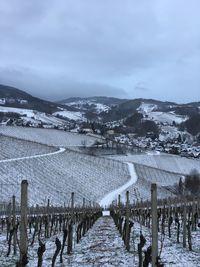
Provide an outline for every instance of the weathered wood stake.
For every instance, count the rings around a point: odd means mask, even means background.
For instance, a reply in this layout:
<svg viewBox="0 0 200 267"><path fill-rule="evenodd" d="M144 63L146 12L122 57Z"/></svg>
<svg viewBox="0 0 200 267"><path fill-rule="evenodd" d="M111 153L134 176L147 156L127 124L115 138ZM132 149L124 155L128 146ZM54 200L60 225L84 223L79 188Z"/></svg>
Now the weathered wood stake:
<svg viewBox="0 0 200 267"><path fill-rule="evenodd" d="M186 235L187 227L186 222L187 218L186 209L186 199L184 195L183 213L183 247L186 248Z"/></svg>
<svg viewBox="0 0 200 267"><path fill-rule="evenodd" d="M16 243L17 239L16 224L16 204L15 197L13 194L12 201L12 205L13 221L13 227L14 231L13 236L13 250L14 250L13 252L15 256L16 254L16 249L17 241Z"/></svg>
<svg viewBox="0 0 200 267"><path fill-rule="evenodd" d="M130 242L129 227L129 219L130 215L129 206L129 191L127 191L126 194L126 222L125 237L125 242L126 248L129 252L130 248L130 244L129 240Z"/></svg>
<svg viewBox="0 0 200 267"><path fill-rule="evenodd" d="M158 229L157 212L157 184L153 183L151 185L151 201L152 219L152 267L156 267L156 263L158 255Z"/></svg>
<svg viewBox="0 0 200 267"><path fill-rule="evenodd" d="M28 245L27 234L27 215L28 197L28 181L26 180L22 180L21 185L21 212L20 231L20 266L23 267L28 263L27 256L27 249Z"/></svg>

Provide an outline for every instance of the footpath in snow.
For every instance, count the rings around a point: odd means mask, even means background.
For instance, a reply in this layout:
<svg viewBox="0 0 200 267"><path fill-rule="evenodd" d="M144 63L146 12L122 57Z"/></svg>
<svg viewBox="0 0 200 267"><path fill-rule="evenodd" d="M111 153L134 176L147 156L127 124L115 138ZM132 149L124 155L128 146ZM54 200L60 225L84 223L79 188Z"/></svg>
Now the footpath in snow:
<svg viewBox="0 0 200 267"><path fill-rule="evenodd" d="M65 151L65 148L59 148L59 150L57 151L44 154L29 156L17 158L13 158L9 159L0 160L0 163L5 162L11 162L23 160L27 159L38 158L49 156L57 154L62 153Z"/></svg>
<svg viewBox="0 0 200 267"><path fill-rule="evenodd" d="M131 178L129 181L119 188L109 193L99 202L100 206L104 207L109 206L112 202L113 200L117 199L118 195L122 193L129 187L135 183L136 183L137 179L137 176L134 165L135 164L127 162L129 170L129 171Z"/></svg>
<svg viewBox="0 0 200 267"><path fill-rule="evenodd" d="M111 266L124 267L133 266L133 255L129 253L125 250L124 244L114 223L113 219L109 216L102 216L87 233L86 235L75 248L73 252L73 255L68 258L68 266L78 267L83 266L87 267L94 266L92 267L102 266L106 267Z"/></svg>

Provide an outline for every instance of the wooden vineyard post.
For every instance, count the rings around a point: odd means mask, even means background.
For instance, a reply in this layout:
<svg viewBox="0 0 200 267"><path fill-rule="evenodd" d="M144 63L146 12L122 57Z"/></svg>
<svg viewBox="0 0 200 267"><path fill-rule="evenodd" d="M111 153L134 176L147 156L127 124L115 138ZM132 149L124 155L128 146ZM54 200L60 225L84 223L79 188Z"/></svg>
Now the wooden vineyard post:
<svg viewBox="0 0 200 267"><path fill-rule="evenodd" d="M186 222L187 218L185 217L187 217L186 210L186 199L184 195L183 211L183 247L186 248L186 229L187 225L186 227Z"/></svg>
<svg viewBox="0 0 200 267"><path fill-rule="evenodd" d="M14 231L13 238L13 243L14 255L16 255L16 248L17 242L16 244L17 239L16 224L16 204L15 197L13 194L12 201L12 205L13 221L13 227Z"/></svg>
<svg viewBox="0 0 200 267"><path fill-rule="evenodd" d="M152 220L152 267L156 267L156 263L158 254L158 229L157 212L157 185L154 183L152 183L151 186L151 202Z"/></svg>
<svg viewBox="0 0 200 267"><path fill-rule="evenodd" d="M118 206L120 212L121 206L121 197L122 196L118 195Z"/></svg>
<svg viewBox="0 0 200 267"><path fill-rule="evenodd" d="M85 209L85 198L83 198L83 209Z"/></svg>
<svg viewBox="0 0 200 267"><path fill-rule="evenodd" d="M48 199L47 206L47 215L46 228L46 237L49 238L49 215L50 203L50 199Z"/></svg>
<svg viewBox="0 0 200 267"><path fill-rule="evenodd" d="M129 209L129 191L127 191L126 194L126 216L125 223L126 221L125 236L125 243L127 251L131 250L130 249L130 245L129 240L130 242L129 226L129 217L130 215L129 212L130 214Z"/></svg>
<svg viewBox="0 0 200 267"><path fill-rule="evenodd" d="M11 229L11 212L12 214L11 209L11 203L10 201L7 207L7 214L8 218L7 231L7 242L9 238L9 233Z"/></svg>
<svg viewBox="0 0 200 267"><path fill-rule="evenodd" d="M74 192L72 192L71 197L71 221L69 222L68 229L68 243L67 252L68 256L72 251L73 245L73 228L74 212Z"/></svg>
<svg viewBox="0 0 200 267"><path fill-rule="evenodd" d="M27 180L22 180L21 185L21 212L20 231L20 265L18 266L24 267L28 263L27 258L27 249L28 245L27 234L27 215L28 197L28 193L27 195L28 188L28 184Z"/></svg>

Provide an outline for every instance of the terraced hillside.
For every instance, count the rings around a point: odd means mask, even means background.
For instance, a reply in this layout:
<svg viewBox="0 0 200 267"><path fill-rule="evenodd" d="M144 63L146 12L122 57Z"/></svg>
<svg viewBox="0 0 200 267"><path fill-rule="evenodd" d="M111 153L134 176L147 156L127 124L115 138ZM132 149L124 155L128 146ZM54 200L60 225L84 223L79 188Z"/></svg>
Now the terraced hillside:
<svg viewBox="0 0 200 267"><path fill-rule="evenodd" d="M111 160L84 155L68 150L57 154L40 157L8 162L0 162L0 182L1 186L0 191L3 200L8 200L14 193L19 201L19 195L20 183L22 179L27 179L29 183L29 204L45 204L48 198L50 199L51 203L62 205L64 203L69 204L71 192L75 192L76 196L75 200L76 204L81 203L84 196L87 200L96 201L100 200L105 194L121 186L130 178L129 175L127 165L123 163Z"/></svg>
<svg viewBox="0 0 200 267"><path fill-rule="evenodd" d="M140 154L136 155L118 156L111 157L122 161L127 161L159 169L180 174L189 174L192 169L197 169L200 173L200 160L198 159L189 159L174 155L163 154L157 155Z"/></svg>
<svg viewBox="0 0 200 267"><path fill-rule="evenodd" d="M7 136L14 137L22 139L29 141L37 142L42 144L59 147L78 146L89 146L93 144L93 143L98 139L90 136L67 132L59 130L51 129L34 128L22 127L0 126L0 133Z"/></svg>
<svg viewBox="0 0 200 267"><path fill-rule="evenodd" d="M128 188L128 189L133 200L138 198L140 201L141 197L143 200L150 199L151 195L151 190L150 192L151 184L152 182L156 182L158 187L158 198L164 198L171 197L175 196L163 186L168 186L173 185L178 182L181 176L178 174L173 173L150 167L138 164L135 164L135 168L138 178L137 182Z"/></svg>
<svg viewBox="0 0 200 267"><path fill-rule="evenodd" d="M29 142L11 137L0 135L0 160L4 160L14 158L24 157L44 154L56 151L58 149L57 148L39 144L34 142Z"/></svg>

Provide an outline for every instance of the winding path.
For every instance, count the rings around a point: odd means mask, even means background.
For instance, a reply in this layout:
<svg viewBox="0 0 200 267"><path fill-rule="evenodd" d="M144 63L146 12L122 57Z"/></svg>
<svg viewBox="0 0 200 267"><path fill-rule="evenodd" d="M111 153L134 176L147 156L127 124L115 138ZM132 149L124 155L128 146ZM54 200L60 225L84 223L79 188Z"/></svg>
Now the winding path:
<svg viewBox="0 0 200 267"><path fill-rule="evenodd" d="M67 149L63 148L59 148L59 150L57 150L57 151L44 154L29 156L17 158L8 159L0 160L0 163L5 162L11 162L18 161L26 159L39 158L53 155L57 154L62 153Z"/></svg>
<svg viewBox="0 0 200 267"><path fill-rule="evenodd" d="M130 180L123 185L117 189L109 193L99 202L100 206L105 207L105 206L109 206L112 202L112 201L118 197L118 195L125 191L125 190L133 184L136 183L137 179L137 176L134 165L135 164L127 162L128 167L131 178Z"/></svg>

